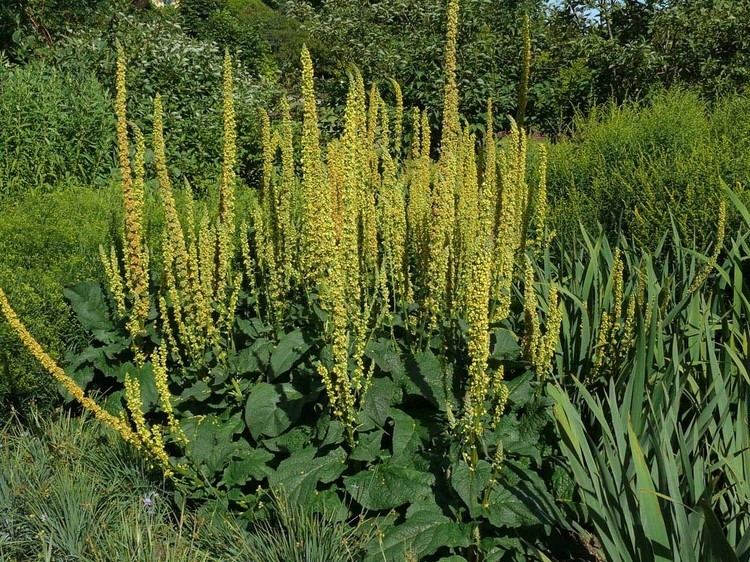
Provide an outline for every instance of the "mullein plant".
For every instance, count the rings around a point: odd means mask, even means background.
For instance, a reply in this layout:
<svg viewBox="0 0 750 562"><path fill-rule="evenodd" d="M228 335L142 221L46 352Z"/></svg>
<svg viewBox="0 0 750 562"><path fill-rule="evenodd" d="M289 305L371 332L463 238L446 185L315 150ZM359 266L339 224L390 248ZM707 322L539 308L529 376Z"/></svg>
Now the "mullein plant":
<svg viewBox="0 0 750 562"><path fill-rule="evenodd" d="M140 407L140 382L134 375L126 378L126 403L130 418L104 418L121 427L124 438L142 444L161 464L165 464L164 443L184 443L169 391L168 370L201 364L210 349L220 361L229 346L241 285L261 314L277 326L283 321L290 303L301 297L324 312L322 335L328 349L316 366L333 414L347 428L350 442L354 442L357 416L370 387L375 366L364 358L368 339L391 315L401 314L406 330L430 336L421 341L453 331L460 318L467 322L465 395L459 416L447 405L452 427L464 437L475 463L483 431L499 422L508 399L503 367L490 367L490 331L510 316L512 283L526 250L533 255L547 247L545 161L543 151L536 185L527 176L527 133L511 118L511 132L500 148L495 138L492 102L488 102L486 132L481 142L460 119L456 64L459 0L448 1L443 122L438 147L433 147L427 111L405 110L399 85L390 81L396 106L388 107L375 84L367 91L361 72L352 68L341 135L325 144L321 140L312 60L306 47L302 51L302 118L299 174L295 157L295 141L289 104L281 100L279 123L260 113L263 171L258 200L241 221L235 216L236 144L231 58L227 53L224 64L223 161L217 214L185 192L179 199L171 183L164 138L163 99L155 98L152 140L158 192L165 218L159 276L149 269L149 252L144 239L145 139L135 127L135 156L131 165L126 106L124 54L119 49L116 103L124 217L121 247L101 252L113 305L128 330L138 366L150 361L161 404L163 425L150 425ZM553 284L547 290L547 328L542 335L533 281L527 284L527 356L543 378L555 351L559 327L558 292ZM161 341L156 348L145 335L145 324L154 313ZM404 115L410 115L410 146L404 145ZM1 301L6 316L12 312L6 300Z"/></svg>

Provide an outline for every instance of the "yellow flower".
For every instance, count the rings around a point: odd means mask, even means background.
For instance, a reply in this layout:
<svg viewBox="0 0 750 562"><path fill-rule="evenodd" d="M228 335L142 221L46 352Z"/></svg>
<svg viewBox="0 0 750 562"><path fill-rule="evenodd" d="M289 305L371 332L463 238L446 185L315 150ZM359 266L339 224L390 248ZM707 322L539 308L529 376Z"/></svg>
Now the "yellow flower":
<svg viewBox="0 0 750 562"><path fill-rule="evenodd" d="M127 442L137 447L141 446L141 439L122 419L112 415L103 409L93 400L87 397L84 392L45 351L42 347L28 331L11 306L4 291L0 288L0 308L8 323L27 349L47 372L85 409L91 413L99 421L112 428Z"/></svg>

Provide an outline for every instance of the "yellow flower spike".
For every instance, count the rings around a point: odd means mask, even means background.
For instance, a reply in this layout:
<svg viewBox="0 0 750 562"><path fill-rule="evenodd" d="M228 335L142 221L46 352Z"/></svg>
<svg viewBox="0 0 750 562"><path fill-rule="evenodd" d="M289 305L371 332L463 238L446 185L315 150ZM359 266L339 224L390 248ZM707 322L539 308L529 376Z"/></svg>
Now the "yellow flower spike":
<svg viewBox="0 0 750 562"><path fill-rule="evenodd" d="M253 206L252 215L255 237L255 245L258 259L258 263L264 276L268 301L274 320L280 320L283 310L283 300L281 292L281 284L272 242L267 221L262 208L258 205Z"/></svg>
<svg viewBox="0 0 750 562"><path fill-rule="evenodd" d="M153 131L154 159L159 185L159 190L164 212L166 225L165 234L165 247L168 246L175 264L174 289L178 290L188 286L188 257L183 229L176 206L172 185L167 165L163 123L163 107L161 95L157 94L154 101Z"/></svg>
<svg viewBox="0 0 750 562"><path fill-rule="evenodd" d="M539 342L535 360L535 369L539 378L543 383L552 368L552 361L559 341L559 337L562 320L562 315L559 304L559 297L557 284L552 283L549 289L547 321L545 328L545 333Z"/></svg>
<svg viewBox="0 0 750 562"><path fill-rule="evenodd" d="M271 187L271 181L273 168L274 152L274 147L272 143L271 124L269 115L264 109L260 109L259 112L261 124L261 142L263 159L262 164L262 184L261 199L267 198Z"/></svg>
<svg viewBox="0 0 750 562"><path fill-rule="evenodd" d="M249 239L247 234L248 228L246 223L242 223L240 227L240 231L242 235L240 238L240 246L242 261L244 269L245 277L247 281L249 290L251 294L257 290L256 281L256 265L250 250Z"/></svg>
<svg viewBox="0 0 750 562"><path fill-rule="evenodd" d="M486 246L481 246L478 250L471 266L471 273L466 296L466 319L468 324L467 349L469 359L468 388L466 393L463 424L468 439L472 444L482 434L484 427L484 418L487 412L485 403L489 396L490 382L487 363L490 351L489 316L489 304L492 267L491 262L491 250Z"/></svg>
<svg viewBox="0 0 750 562"><path fill-rule="evenodd" d="M692 293L698 290L706 280L716 265L719 256L723 248L725 239L727 216L727 209L726 200L722 198L719 203L717 222L717 228L715 240L712 253L710 255L708 260L696 275L693 281L688 289L688 293Z"/></svg>
<svg viewBox="0 0 750 562"><path fill-rule="evenodd" d="M161 295L158 300L158 312L161 329L164 334L164 338L166 343L166 347L171 350L179 365L183 364L180 350L172 329L171 322L169 316L166 299Z"/></svg>
<svg viewBox="0 0 750 562"><path fill-rule="evenodd" d="M389 79L394 91L395 103L394 125L393 128L393 136L394 154L397 161L401 160L402 145L403 139L403 128L404 106L402 90L398 82L394 79Z"/></svg>
<svg viewBox="0 0 750 562"><path fill-rule="evenodd" d="M604 361L608 347L610 331L612 327L612 320L609 312L605 310L602 314L595 349L591 372L589 379L594 379L599 373Z"/></svg>
<svg viewBox="0 0 750 562"><path fill-rule="evenodd" d="M129 263L126 263L126 274L129 281L129 289L132 306L131 314L128 320L128 331L134 339L143 331L150 307L149 288L149 260L148 251L145 246L144 223L145 175L144 169L145 149L145 141L141 130L136 126L134 130L136 142L136 148L133 166L135 177L130 195L125 194L125 222L127 253Z"/></svg>
<svg viewBox="0 0 750 562"><path fill-rule="evenodd" d="M127 121L126 64L124 49L118 40L116 47L117 47L116 75L115 86L116 88L115 109L117 120L117 138L118 158L121 176L123 194L129 199L132 188L132 175L130 163Z"/></svg>
<svg viewBox="0 0 750 562"><path fill-rule="evenodd" d="M159 397L162 410L165 414L167 419L167 424L175 441L184 446L188 443L187 439L175 416L171 400L172 396L168 386L167 357L167 349L165 345L160 345L152 356L152 360L155 386Z"/></svg>
<svg viewBox="0 0 750 562"><path fill-rule="evenodd" d="M456 75L457 63L456 59L458 28L459 6L459 0L449 0L447 10L447 27L444 68L445 77L443 122L442 129L441 150L454 150L461 133L459 119L459 94Z"/></svg>
<svg viewBox="0 0 750 562"><path fill-rule="evenodd" d="M534 285L534 277L533 268L528 256L525 260L524 275L524 313L525 323L524 347L526 359L536 366L540 339L540 325L537 313L537 297Z"/></svg>
<svg viewBox="0 0 750 562"><path fill-rule="evenodd" d="M32 336L11 306L4 291L0 288L0 308L9 325L24 346L39 363L82 407L93 415L96 419L114 430L127 442L137 447L141 444L140 439L121 418L114 416L103 409L93 400L87 397L84 392L44 350L37 340Z"/></svg>
<svg viewBox="0 0 750 562"><path fill-rule="evenodd" d="M461 132L459 120L459 99L456 76L456 58L459 4L457 0L449 0L447 11L447 30L444 67L445 75L444 102L442 134L440 145L439 173L433 193L430 225L425 309L431 330L437 328L439 319L449 306L449 277L451 273L451 257L454 253L453 242L453 232L455 216L454 205L458 173L459 147Z"/></svg>
<svg viewBox="0 0 750 562"><path fill-rule="evenodd" d="M431 128L427 109L424 109L421 118L421 155L425 160L429 161L431 148Z"/></svg>
<svg viewBox="0 0 750 562"><path fill-rule="evenodd" d="M138 434L141 440L144 444L151 445L152 434L146 422L142 407L141 388L139 380L129 374L126 374L124 384L124 394L127 407Z"/></svg>
<svg viewBox="0 0 750 562"><path fill-rule="evenodd" d="M124 210L123 247L125 282L124 294L131 300L132 308L127 323L128 329L134 340L141 334L148 313L149 305L148 251L145 246L143 218L144 198L144 183L143 162L145 150L143 136L136 126L135 182L133 178L133 170L130 163L127 117L126 66L124 50L118 41L117 48L116 87L115 110L117 118L117 142ZM118 292L117 281L110 277L114 290ZM115 267L113 262L111 269L119 272L119 267ZM114 295L115 300L119 300L120 296Z"/></svg>
<svg viewBox="0 0 750 562"><path fill-rule="evenodd" d="M281 179L278 196L279 201L278 218L281 244L282 246L280 267L284 273L285 278L289 279L291 284L294 273L298 268L296 262L299 234L296 228L293 210L297 185L295 170L293 139L293 129L288 102L284 96L281 103L282 116L279 140L279 146L281 154Z"/></svg>
<svg viewBox="0 0 750 562"><path fill-rule="evenodd" d="M417 107L413 107L411 112L412 114L412 118L411 133L412 131L411 143L409 153L409 159L416 161L421 152L421 140L420 117L421 119L420 111Z"/></svg>
<svg viewBox="0 0 750 562"><path fill-rule="evenodd" d="M302 65L303 121L302 132L303 216L302 266L307 282L318 282L329 270L335 246L330 190L326 189L321 152L318 122L317 104L315 95L313 67L309 51L303 46L301 59Z"/></svg>
<svg viewBox="0 0 750 562"><path fill-rule="evenodd" d="M456 243L456 277L455 281L456 293L454 297L457 303L462 301L462 289L468 284L469 265L472 260L475 249L477 245L486 243L487 239L483 237L480 229L479 214L479 194L478 177L476 161L476 139L473 134L469 134L467 130L463 136L461 167L457 198L455 235Z"/></svg>
<svg viewBox="0 0 750 562"><path fill-rule="evenodd" d="M527 13L524 17L522 33L523 42L522 59L522 73L518 91L518 109L517 120L521 128L524 124L525 114L527 103L530 73L531 69L531 53L532 47L531 42L530 19Z"/></svg>
<svg viewBox="0 0 750 562"><path fill-rule="evenodd" d="M227 49L224 56L223 73L223 159L219 201L219 218L220 228L219 237L218 266L217 271L218 275L219 301L223 304L227 286L231 281L231 262L234 252L235 222L235 192L237 153L232 66L233 62Z"/></svg>
<svg viewBox="0 0 750 562"><path fill-rule="evenodd" d="M498 158L500 171L495 225L493 229L495 244L495 269L493 275L493 286L495 305L493 321L500 321L508 316L510 309L511 288L517 256L523 245L523 237L525 230L525 219L528 195L528 188L526 180L526 147L525 132L511 119L511 132L508 139L507 148L500 153Z"/></svg>
<svg viewBox="0 0 750 562"><path fill-rule="evenodd" d="M104 249L104 247L100 245L99 249L100 257L103 267L109 291L115 303L115 307L119 318L124 318L127 313L123 283L120 267L115 248L111 246L109 256Z"/></svg>

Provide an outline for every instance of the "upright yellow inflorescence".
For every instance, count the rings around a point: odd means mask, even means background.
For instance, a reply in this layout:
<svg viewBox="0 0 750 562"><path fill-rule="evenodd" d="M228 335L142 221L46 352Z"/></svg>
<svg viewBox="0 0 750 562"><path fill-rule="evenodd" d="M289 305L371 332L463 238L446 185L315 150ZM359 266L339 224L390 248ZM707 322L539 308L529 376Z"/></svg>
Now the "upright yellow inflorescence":
<svg viewBox="0 0 750 562"><path fill-rule="evenodd" d="M232 66L233 62L227 50L224 57L223 72L223 157L222 172L219 199L219 237L218 264L217 272L218 302L223 306L227 297L226 291L232 284L232 260L234 256L235 244L235 193L237 153L236 144L236 131ZM230 322L233 312L225 308L220 311L222 325Z"/></svg>
<svg viewBox="0 0 750 562"><path fill-rule="evenodd" d="M127 317L126 326L132 339L137 362L142 363L144 359L138 348L138 342L143 334L150 307L149 290L149 260L148 249L145 242L144 211L145 188L144 169L145 142L139 129L135 127L136 145L135 160L132 168L129 153L130 148L127 119L126 64L124 51L118 42L117 50L116 91L115 108L117 120L117 141L124 215L122 242L124 281L121 275L119 262L114 251L109 254L101 250L104 267L110 290L116 303L118 314L122 317Z"/></svg>
<svg viewBox="0 0 750 562"><path fill-rule="evenodd" d="M472 262L466 290L466 318L468 325L468 355L469 359L468 378L468 389L465 396L464 403L463 430L472 450L472 457L476 457L476 440L483 434L486 415L488 414L486 404L491 395L492 381L487 364L490 351L489 316L489 307L492 267L491 263L492 255L488 246L482 246L477 249Z"/></svg>
<svg viewBox="0 0 750 562"><path fill-rule="evenodd" d="M402 156L403 125L404 113L404 104L402 91L399 83L396 80L392 79L390 81L394 91L395 104L394 109L393 140L393 151L396 161L400 161Z"/></svg>
<svg viewBox="0 0 750 562"><path fill-rule="evenodd" d="M442 315L450 309L448 280L451 273L450 259L453 251L453 235L460 138L461 134L459 119L459 96L456 75L456 58L459 5L458 0L449 0L447 12L447 34L445 52L445 69L444 110L438 174L432 191L427 272L427 283L425 301L425 308L430 328L436 328Z"/></svg>
<svg viewBox="0 0 750 562"><path fill-rule="evenodd" d="M524 270L524 306L525 334L523 339L525 356L532 365L539 379L543 381L551 370L552 363L559 339L559 335L562 319L562 315L559 305L558 289L556 284L551 283L548 290L547 309L547 316L543 334L538 314L538 300L535 288L533 267L529 258L527 258Z"/></svg>
<svg viewBox="0 0 750 562"><path fill-rule="evenodd" d="M526 176L526 162L527 140L525 133L515 122L511 122L511 129L506 150L502 151L499 156L500 178L496 203L496 218L494 228L495 249L494 256L493 288L495 304L493 320L498 321L506 318L510 310L511 288L518 253L521 248L525 232L524 219L527 211L528 187Z"/></svg>
<svg viewBox="0 0 750 562"><path fill-rule="evenodd" d="M331 268L331 258L334 254L335 238L333 224L333 211L330 190L326 187L319 135L317 105L314 86L313 66L309 51L303 46L301 59L302 67L303 118L302 131L302 182L303 196L302 246L301 265L306 282L321 282Z"/></svg>

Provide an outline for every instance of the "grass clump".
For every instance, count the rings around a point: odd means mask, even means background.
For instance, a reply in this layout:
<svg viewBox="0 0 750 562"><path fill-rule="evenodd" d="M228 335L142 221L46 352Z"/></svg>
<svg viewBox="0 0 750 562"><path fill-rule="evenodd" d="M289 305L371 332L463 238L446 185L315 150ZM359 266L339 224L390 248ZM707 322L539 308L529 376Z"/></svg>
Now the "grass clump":
<svg viewBox="0 0 750 562"><path fill-rule="evenodd" d="M82 185L91 185L107 178L114 164L114 122L109 95L93 73L78 69L61 70L42 61L35 61L25 66L0 67L0 199L21 196L25 191L73 182Z"/></svg>
<svg viewBox="0 0 750 562"><path fill-rule="evenodd" d="M635 104L603 106L577 121L571 138L553 145L550 152L549 179L550 196L556 203L554 210L554 227L565 239L576 235L580 222L594 232L600 223L609 234L621 232L644 246L654 248L673 222L683 239L704 248L711 240L717 220L722 180L732 186L746 175L748 161L740 147L747 145L748 105L741 97L730 98L713 107L708 106L697 94L689 90L673 89L656 94L646 107Z"/></svg>
<svg viewBox="0 0 750 562"><path fill-rule="evenodd" d="M101 275L97 248L109 235L112 211L118 194L113 190L70 187L52 193L34 192L0 205L0 278L17 307L17 311L54 357L61 358L69 351L80 350L88 341L72 314L63 296L64 286L82 278L95 279ZM47 375L42 373L36 363L20 352L18 340L3 325L0 330L0 401L11 399L19 406L31 398L42 404L54 399L56 392Z"/></svg>

